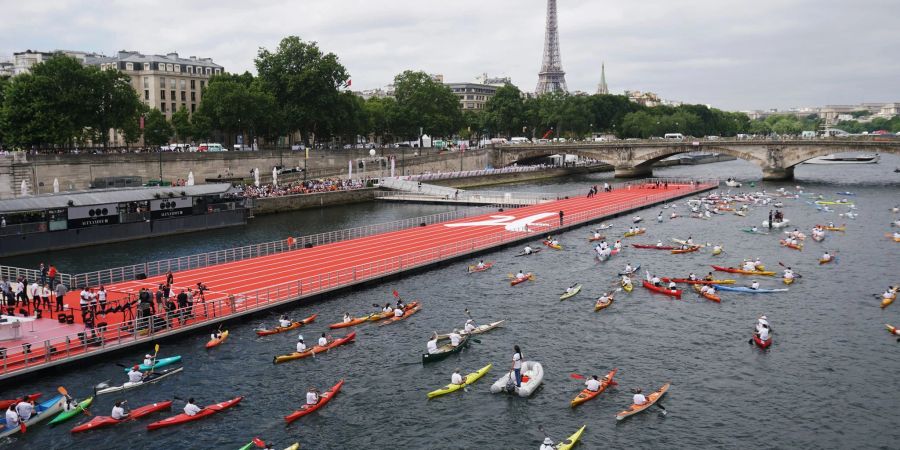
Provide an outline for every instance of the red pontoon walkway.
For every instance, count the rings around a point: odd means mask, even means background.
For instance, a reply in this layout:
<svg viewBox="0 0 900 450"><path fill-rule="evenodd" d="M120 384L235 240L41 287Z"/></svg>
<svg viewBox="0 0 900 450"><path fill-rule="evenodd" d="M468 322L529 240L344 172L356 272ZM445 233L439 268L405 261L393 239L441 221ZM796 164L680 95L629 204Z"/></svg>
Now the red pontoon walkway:
<svg viewBox="0 0 900 450"><path fill-rule="evenodd" d="M202 303L195 293L192 317L180 321L177 314L159 313L154 321L147 317L134 321L117 311L98 318L97 322L105 322L108 326L92 330L84 330L78 308L78 289L68 293L65 301L75 316L75 325L61 325L53 318L37 319L57 326L38 326L33 333L23 326L23 339L0 343L6 349L0 361L0 380L130 345L144 344L148 340L157 339L351 285L542 235L714 188L718 183L669 182L667 186L652 184L633 184L588 198L582 196L510 210L379 234L194 269L174 272L173 295L202 281L209 289ZM135 300L138 290L147 287L153 292L160 283L165 283L165 274L106 286L111 301ZM72 331L73 326L86 332L79 336ZM25 356L23 344L30 344L29 353ZM564 212L564 221L560 223L559 212Z"/></svg>

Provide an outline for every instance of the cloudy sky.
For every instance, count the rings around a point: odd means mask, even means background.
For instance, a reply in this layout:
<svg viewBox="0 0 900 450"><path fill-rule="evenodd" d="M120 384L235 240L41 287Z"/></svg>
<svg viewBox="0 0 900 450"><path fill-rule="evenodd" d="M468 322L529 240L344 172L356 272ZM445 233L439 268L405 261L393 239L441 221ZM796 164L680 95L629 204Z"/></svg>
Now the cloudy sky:
<svg viewBox="0 0 900 450"><path fill-rule="evenodd" d="M637 90L658 92L663 98L711 105L730 110L796 107L876 101L900 101L900 0L815 1L811 0L558 0L562 60L570 90L596 91L601 62L605 62L610 91ZM253 60L260 46L273 49L281 38L290 34L318 42L322 49L336 53L352 75L354 89L382 88L401 70L412 69L443 74L446 81L471 81L481 73L510 77L522 90L533 91L541 61L546 0L304 0L282 1L242 0L79 0L0 0L0 58L25 49L71 49L113 54L120 49L210 57L230 71L253 70Z"/></svg>

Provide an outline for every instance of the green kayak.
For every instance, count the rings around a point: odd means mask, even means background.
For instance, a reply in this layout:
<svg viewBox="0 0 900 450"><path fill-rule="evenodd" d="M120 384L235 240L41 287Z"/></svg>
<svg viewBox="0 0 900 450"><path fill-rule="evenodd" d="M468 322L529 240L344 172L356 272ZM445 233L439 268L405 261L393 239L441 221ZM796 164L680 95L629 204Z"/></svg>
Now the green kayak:
<svg viewBox="0 0 900 450"><path fill-rule="evenodd" d="M170 357L157 359L155 364L153 365L152 369L155 369L167 366L181 361L182 356L178 355ZM151 367L144 364L139 364L139 371L146 371L151 370ZM126 373L132 368L130 367L123 369Z"/></svg>
<svg viewBox="0 0 900 450"><path fill-rule="evenodd" d="M70 419L82 413L85 409L89 407L95 397L89 397L82 401L74 408L70 410L60 412L48 425L53 425L61 423Z"/></svg>
<svg viewBox="0 0 900 450"><path fill-rule="evenodd" d="M458 346L454 347L449 343L438 347L438 352L432 354L426 353L422 355L422 362L425 363L432 362L444 359L453 354L458 353L469 344L470 336L468 335L463 335L461 340Z"/></svg>

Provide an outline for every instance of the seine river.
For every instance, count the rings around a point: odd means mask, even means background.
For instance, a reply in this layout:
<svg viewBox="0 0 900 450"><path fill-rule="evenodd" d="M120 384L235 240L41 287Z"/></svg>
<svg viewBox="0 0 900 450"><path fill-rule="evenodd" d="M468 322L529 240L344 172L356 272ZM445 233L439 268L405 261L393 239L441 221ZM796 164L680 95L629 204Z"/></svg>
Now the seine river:
<svg viewBox="0 0 900 450"><path fill-rule="evenodd" d="M69 430L87 416L52 429L43 424L7 441L12 448L175 449L238 448L258 436L283 448L298 440L307 449L537 449L544 437L539 427L558 440L587 425L580 448L895 448L900 437L894 414L900 401L900 344L884 330L884 323L900 324L900 305L881 310L874 295L899 282L900 246L883 237L893 217L889 208L900 202L900 158L885 156L879 165L799 167L792 183L759 183L751 190L797 189L834 198L842 191L853 191L859 217L852 221L818 210L803 199L785 201L785 216L804 231L821 222L847 223L847 233L830 233L822 244L809 241L801 253L778 246L777 237L740 233L739 228L761 223L769 211L755 208L746 218L726 214L707 221L685 218L655 223L656 209L644 211L648 234L629 243L692 237L697 241L724 244L726 253L716 258L704 252L679 255L629 248L608 262L598 264L586 239L588 227L561 234L565 250L516 259L514 248L485 253L483 259L497 262L491 271L466 276L464 262L449 263L429 271L292 308L289 313L297 319L318 312L319 320L301 331L310 340L347 311L357 315L372 311L372 304L390 301L393 288L409 299L421 299L425 309L410 319L387 327L359 326L357 342L314 358L272 366L272 356L292 351L297 332L258 338L252 329L275 322L276 312L262 314L246 322L229 325L231 339L211 352L202 347L208 336L198 333L161 346L160 356L183 355L185 371L171 379L118 396L101 396L90 411L107 416L114 400L126 397L132 407L166 399L194 396L201 406L244 395L241 406L194 423L147 433L144 426L175 411L111 428L71 436ZM365 204L255 218L250 226L9 259L3 264L31 266L44 259L71 273L95 269L445 211L443 206ZM721 291L722 304L711 303L686 290L683 300L671 300L638 287L630 294L619 293L613 306L594 313L593 302L628 261L664 276L684 276L690 271L706 274L710 264L735 265L744 257L759 257L772 269L782 261L804 277L784 293L752 296ZM54 392L60 384L80 398L90 395L91 386L104 380L125 381L120 364L134 364L143 354L135 353L31 377L17 386L2 386L1 399L32 391ZM506 319L507 325L483 336L460 354L424 367L420 361L429 333L463 325L466 307L479 322ZM520 345L526 359L542 362L545 372L543 387L528 400L489 393L490 384L509 369L513 345ZM745 161L658 169L657 176L734 176L743 180L759 179L759 170ZM617 424L615 414L631 403L630 387L653 391L667 381L673 384L663 402L669 413L664 418L654 409ZM345 378L344 390L326 407L286 427L282 417L299 407L309 386L324 389ZM616 367L619 386L572 410L568 403L583 386L569 374L603 374ZM493 362L495 368L466 391L427 401L426 393L447 383L454 368L469 372ZM503 190L563 191L586 188L611 177L611 173L493 188ZM753 325L758 315L767 314L775 332L773 346L766 352L747 344ZM505 275L520 269L536 273L537 281L510 288ZM581 295L559 302L559 293L576 281L585 284ZM824 250L839 251L839 263L819 266L817 259ZM624 217L610 221L620 233L630 224ZM764 287L780 287L778 278L761 280Z"/></svg>

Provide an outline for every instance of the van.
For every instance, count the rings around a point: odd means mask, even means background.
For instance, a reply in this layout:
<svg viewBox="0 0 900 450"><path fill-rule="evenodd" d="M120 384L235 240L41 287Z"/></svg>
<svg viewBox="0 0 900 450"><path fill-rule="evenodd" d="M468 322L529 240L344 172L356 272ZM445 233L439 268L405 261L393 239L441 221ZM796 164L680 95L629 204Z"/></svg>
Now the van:
<svg viewBox="0 0 900 450"><path fill-rule="evenodd" d="M525 137L513 137L510 139L510 143L515 144L529 144L531 143L529 139Z"/></svg>
<svg viewBox="0 0 900 450"><path fill-rule="evenodd" d="M198 147L198 152L220 152L227 151L221 144L217 143L201 143Z"/></svg>
<svg viewBox="0 0 900 450"><path fill-rule="evenodd" d="M680 133L666 133L663 138L666 140L683 140L684 136Z"/></svg>

